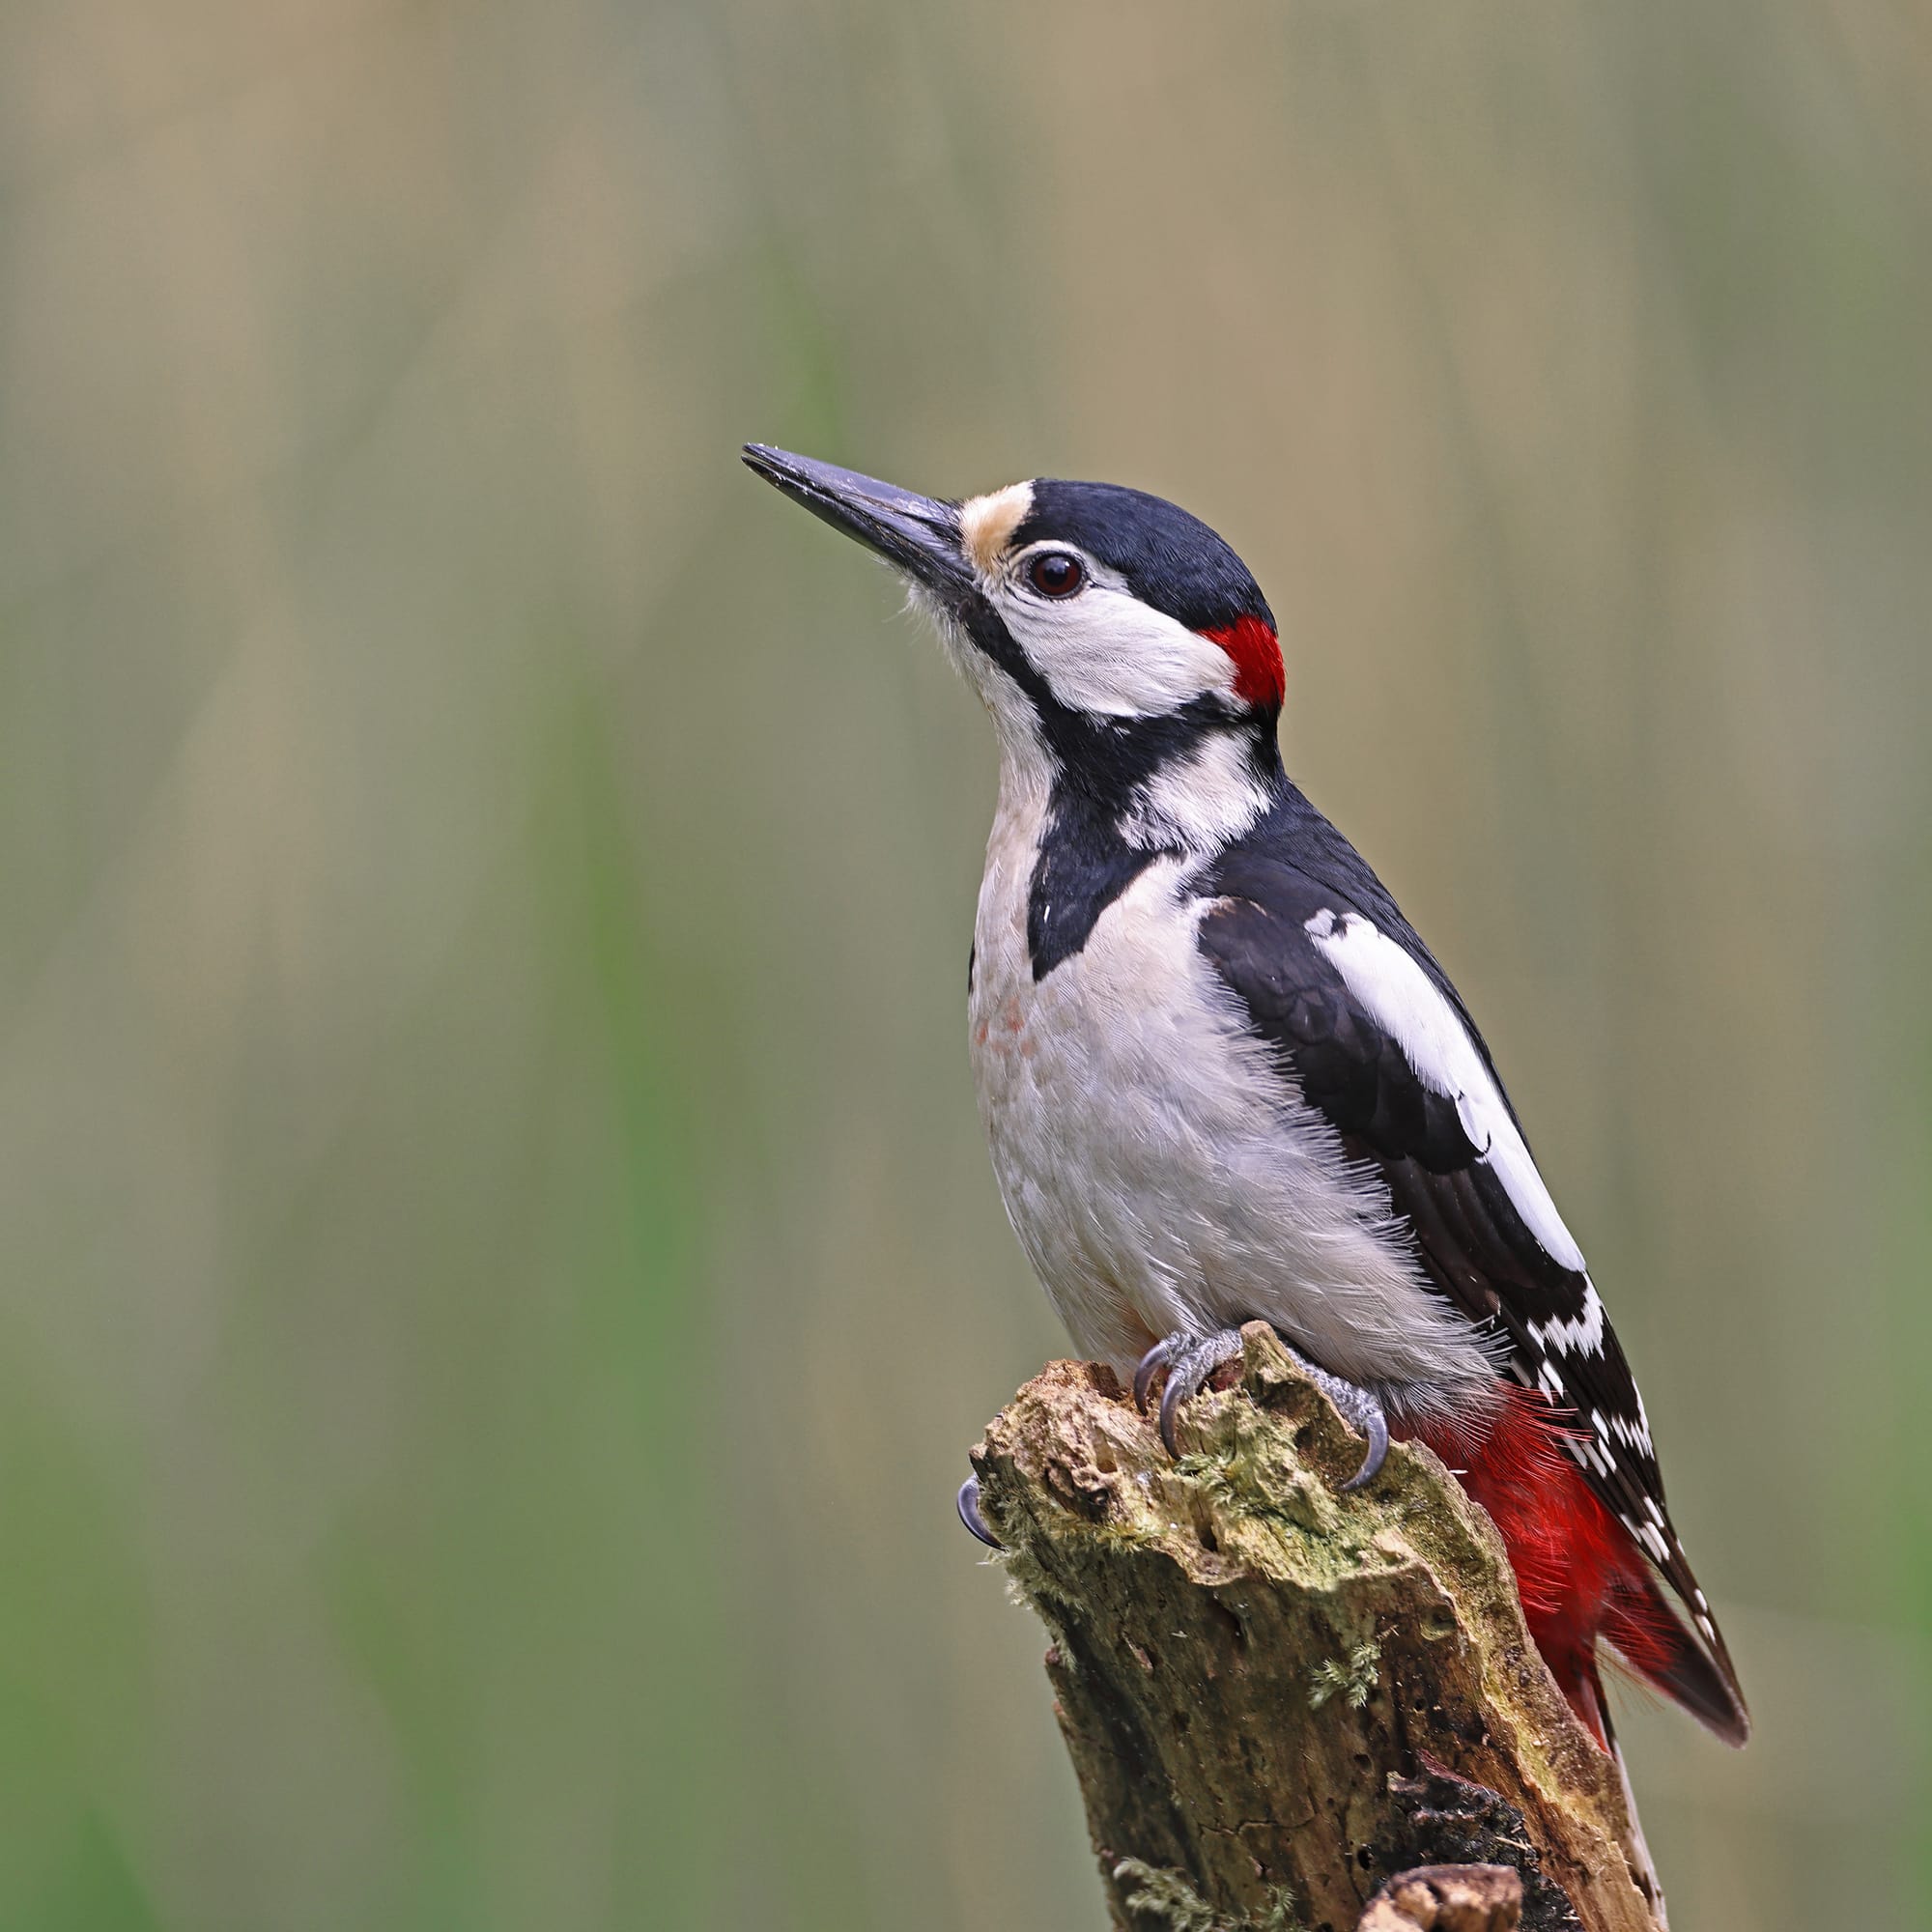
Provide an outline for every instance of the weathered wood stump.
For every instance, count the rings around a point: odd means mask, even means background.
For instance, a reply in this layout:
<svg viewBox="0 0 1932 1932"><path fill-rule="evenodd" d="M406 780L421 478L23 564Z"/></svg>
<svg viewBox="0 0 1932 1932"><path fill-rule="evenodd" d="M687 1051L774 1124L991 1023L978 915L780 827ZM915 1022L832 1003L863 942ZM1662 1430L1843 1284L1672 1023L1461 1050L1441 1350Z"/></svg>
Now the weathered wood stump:
<svg viewBox="0 0 1932 1932"><path fill-rule="evenodd" d="M1658 1932L1663 1912L1616 1765L1597 1748L1564 1704L1525 1630L1507 1560L1492 1527L1426 1447L1398 1444L1364 1492L1338 1493L1364 1449L1263 1323L1247 1329L1236 1386L1188 1405L1177 1463L1108 1370L1053 1363L996 1418L974 1454L983 1516L1004 1543L1010 1579L1049 1628L1047 1665L1116 1925L1124 1932L1349 1932L1378 1887L1416 1866L1505 1865L1521 1877L1521 1924L1530 1931ZM1427 1922L1510 1924L1493 1897L1487 1917Z"/></svg>

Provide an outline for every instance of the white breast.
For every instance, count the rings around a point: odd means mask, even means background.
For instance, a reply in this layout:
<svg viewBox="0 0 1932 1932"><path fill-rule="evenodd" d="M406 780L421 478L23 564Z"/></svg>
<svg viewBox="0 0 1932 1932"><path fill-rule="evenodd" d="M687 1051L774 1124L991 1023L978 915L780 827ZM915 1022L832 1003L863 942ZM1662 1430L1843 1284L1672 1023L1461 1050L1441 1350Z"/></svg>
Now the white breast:
<svg viewBox="0 0 1932 1932"><path fill-rule="evenodd" d="M1125 1372L1153 1337L1265 1318L1335 1374L1435 1400L1492 1385L1494 1372L1469 1325L1423 1285L1378 1186L1351 1170L1327 1125L1295 1099L1195 945L1203 904L1180 893L1190 862L1157 859L1100 917L1085 948L1035 984L1026 945L1027 901L1046 803L1046 786L1008 771L980 897L970 1014L973 1065L996 1174L1013 1228L1079 1350Z"/></svg>

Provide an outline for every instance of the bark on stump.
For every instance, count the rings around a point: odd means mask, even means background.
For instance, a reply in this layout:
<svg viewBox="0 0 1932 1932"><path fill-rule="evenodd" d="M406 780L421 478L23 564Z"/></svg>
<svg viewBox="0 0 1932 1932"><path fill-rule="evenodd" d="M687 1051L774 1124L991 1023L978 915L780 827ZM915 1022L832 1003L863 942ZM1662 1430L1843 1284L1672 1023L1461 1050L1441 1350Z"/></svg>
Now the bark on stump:
<svg viewBox="0 0 1932 1932"><path fill-rule="evenodd" d="M1364 1492L1338 1493L1364 1449L1263 1323L1246 1329L1237 1385L1186 1406L1177 1463L1106 1369L1053 1363L997 1417L974 1454L983 1516L1004 1544L1010 1580L1049 1628L1048 1670L1117 1928L1137 1932L1352 1932L1377 1888L1416 1866L1503 1864L1521 1875L1525 1932L1658 1932L1663 1913L1619 1774L1570 1714L1527 1634L1506 1557L1492 1527L1426 1447L1399 1444Z"/></svg>

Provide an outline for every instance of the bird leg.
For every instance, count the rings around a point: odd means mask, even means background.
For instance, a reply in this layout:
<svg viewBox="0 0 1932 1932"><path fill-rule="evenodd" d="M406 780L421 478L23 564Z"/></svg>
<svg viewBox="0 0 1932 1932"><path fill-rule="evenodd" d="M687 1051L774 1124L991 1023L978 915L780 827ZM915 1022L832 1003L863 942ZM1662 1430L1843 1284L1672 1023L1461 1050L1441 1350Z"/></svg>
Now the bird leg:
<svg viewBox="0 0 1932 1932"><path fill-rule="evenodd" d="M1387 1454L1390 1440L1386 1416L1376 1394L1321 1368L1285 1341L1284 1346L1300 1370L1322 1390L1350 1428L1365 1437L1369 1445L1365 1459L1355 1474L1337 1486L1342 1493L1363 1489L1380 1469Z"/></svg>
<svg viewBox="0 0 1932 1932"><path fill-rule="evenodd" d="M1178 1330L1155 1344L1143 1357L1135 1372L1133 1391L1137 1406L1145 1412L1151 1378L1164 1367L1168 1373L1159 1409L1160 1434L1171 1455L1179 1456L1174 1426L1180 1405L1194 1396L1213 1370L1241 1352L1239 1329L1228 1328L1204 1337ZM1285 1349L1300 1370L1322 1390L1350 1428L1368 1439L1368 1452L1359 1470L1337 1487L1344 1493L1364 1488L1382 1467L1389 1444L1388 1425L1381 1406L1375 1394L1321 1368L1282 1337Z"/></svg>
<svg viewBox="0 0 1932 1932"><path fill-rule="evenodd" d="M1239 1355L1242 1346L1239 1329L1227 1328L1204 1336L1178 1330L1153 1345L1141 1359L1132 1381L1136 1406L1145 1413L1153 1378L1165 1368L1166 1379L1159 1406L1160 1435L1171 1455L1179 1456L1175 1427L1181 1405L1194 1397L1216 1368ZM1341 1492L1363 1489L1382 1467L1390 1440L1385 1414L1378 1398L1371 1392L1321 1368L1283 1337L1283 1347L1303 1374L1320 1387L1350 1426L1368 1440L1368 1453L1356 1473L1337 1486ZM996 1551L1004 1548L985 1522L979 1506L980 1479L970 1475L957 1492L956 1505L961 1523L982 1544Z"/></svg>
<svg viewBox="0 0 1932 1932"><path fill-rule="evenodd" d="M1176 1330L1146 1352L1137 1368L1132 1386L1137 1406L1145 1412L1150 1385L1155 1373L1165 1367L1166 1379L1159 1409L1160 1434L1171 1455L1179 1455L1175 1434L1175 1423L1180 1405L1194 1396L1216 1368L1238 1355L1242 1346L1238 1328L1227 1328L1205 1336Z"/></svg>

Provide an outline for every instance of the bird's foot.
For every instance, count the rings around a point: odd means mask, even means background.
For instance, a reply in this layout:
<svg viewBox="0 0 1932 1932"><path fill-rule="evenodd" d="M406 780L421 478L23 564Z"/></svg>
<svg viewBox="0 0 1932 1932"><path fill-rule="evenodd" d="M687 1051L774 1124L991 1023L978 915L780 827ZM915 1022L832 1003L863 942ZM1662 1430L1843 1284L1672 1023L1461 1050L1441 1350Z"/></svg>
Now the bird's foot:
<svg viewBox="0 0 1932 1932"><path fill-rule="evenodd" d="M1164 1367L1168 1373L1159 1411L1160 1434L1171 1455L1179 1456L1174 1426L1180 1405L1194 1396L1216 1367L1239 1354L1242 1346L1238 1329L1229 1328L1204 1337L1178 1330L1153 1346L1143 1357L1133 1378L1135 1405L1145 1412L1152 1378ZM1368 1440L1368 1453L1356 1473L1337 1487L1348 1493L1365 1487L1382 1467L1390 1441L1385 1413L1375 1394L1319 1367L1282 1337L1283 1345L1299 1369L1321 1389L1350 1426Z"/></svg>
<svg viewBox="0 0 1932 1932"><path fill-rule="evenodd" d="M980 1511L979 1502L980 1484L977 1475L971 1475L961 1486L957 1493L956 1506L960 1520L969 1532L989 1548L999 1551L1004 1547L988 1528Z"/></svg>
<svg viewBox="0 0 1932 1932"><path fill-rule="evenodd" d="M1283 1346L1301 1371L1323 1391L1350 1427L1365 1437L1369 1445L1365 1459L1355 1474L1337 1486L1339 1492L1351 1492L1367 1486L1382 1467L1390 1442L1387 1420L1380 1403L1374 1393L1322 1369L1284 1340Z"/></svg>
<svg viewBox="0 0 1932 1932"><path fill-rule="evenodd" d="M1134 1375L1133 1391L1137 1406L1145 1411L1152 1376L1165 1367L1166 1378L1159 1408L1159 1434L1172 1456L1179 1457L1174 1427L1180 1406L1195 1395L1215 1369L1241 1353L1242 1343L1238 1328L1228 1328L1204 1336L1178 1330L1153 1346L1143 1357Z"/></svg>

